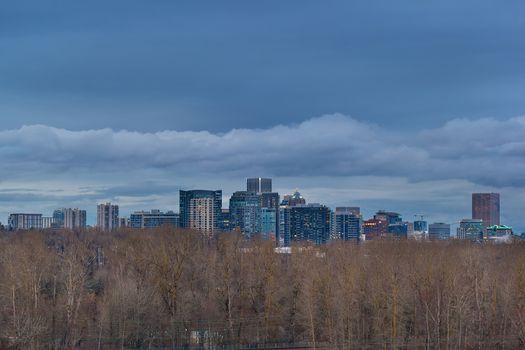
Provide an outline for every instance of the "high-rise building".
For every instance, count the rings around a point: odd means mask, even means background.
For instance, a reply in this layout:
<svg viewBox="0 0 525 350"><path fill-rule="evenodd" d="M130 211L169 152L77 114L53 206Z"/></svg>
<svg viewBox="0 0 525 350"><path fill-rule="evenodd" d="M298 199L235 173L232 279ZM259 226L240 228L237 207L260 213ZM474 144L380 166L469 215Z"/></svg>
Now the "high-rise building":
<svg viewBox="0 0 525 350"><path fill-rule="evenodd" d="M179 193L180 197L180 227L196 230L210 236L219 230L219 226L221 222L222 204L222 190L193 190L185 191L181 190Z"/></svg>
<svg viewBox="0 0 525 350"><path fill-rule="evenodd" d="M484 227L487 227L500 224L500 193L472 193L472 219L479 219L483 220Z"/></svg>
<svg viewBox="0 0 525 350"><path fill-rule="evenodd" d="M53 211L53 217L54 221L53 226L59 228L63 228L73 230L86 228L86 211L76 208L63 208Z"/></svg>
<svg viewBox="0 0 525 350"><path fill-rule="evenodd" d="M433 223L428 226L428 233L429 239L434 240L440 239L442 240L451 238L450 237L450 224L442 223Z"/></svg>
<svg viewBox="0 0 525 350"><path fill-rule="evenodd" d="M279 213L280 199L278 192L267 192L265 193L261 193L260 196L261 204L261 208L266 208L275 210L275 228L271 230L275 233L275 237L278 242L280 239L280 231L279 226L280 222L279 217L280 211Z"/></svg>
<svg viewBox="0 0 525 350"><path fill-rule="evenodd" d="M233 229L238 229L248 240L255 234L261 233L261 195L254 192L240 191L235 191L231 197L229 202L230 218L230 224Z"/></svg>
<svg viewBox="0 0 525 350"><path fill-rule="evenodd" d="M8 219L8 223L9 229L14 231L23 230L29 230L34 229L39 230L43 228L42 214L34 214L18 213L10 214Z"/></svg>
<svg viewBox="0 0 525 350"><path fill-rule="evenodd" d="M464 219L460 221L460 225L457 229L457 239L476 241L483 241L483 235L485 228L483 222L483 220L479 219Z"/></svg>
<svg viewBox="0 0 525 350"><path fill-rule="evenodd" d="M361 228L361 224L360 207L336 207L335 214L335 233L338 238L344 240L353 240L358 241L360 238Z"/></svg>
<svg viewBox="0 0 525 350"><path fill-rule="evenodd" d="M330 209L324 205L316 204L305 205L295 206L290 208L290 237L292 241L309 241L318 244L324 244L329 240L331 223L331 216Z"/></svg>
<svg viewBox="0 0 525 350"><path fill-rule="evenodd" d="M291 238L290 221L290 216L291 206L281 205L279 208L279 232L278 245L280 246L289 247Z"/></svg>
<svg viewBox="0 0 525 350"><path fill-rule="evenodd" d="M260 193L272 192L272 179L270 178L248 178L247 181L247 192Z"/></svg>
<svg viewBox="0 0 525 350"><path fill-rule="evenodd" d="M99 204L97 207L97 227L101 230L106 232L115 230L119 228L119 205L113 205L109 202L104 204Z"/></svg>
<svg viewBox="0 0 525 350"><path fill-rule="evenodd" d="M163 212L157 209L149 211L138 211L131 214L129 220L129 227L134 228L138 228L142 229L147 228L155 228L167 225L166 226L179 227L179 214L172 212L174 211Z"/></svg>
<svg viewBox="0 0 525 350"><path fill-rule="evenodd" d="M278 233L275 229L278 227L277 223L278 209L265 207L261 209L261 237L264 239L276 240L278 237Z"/></svg>

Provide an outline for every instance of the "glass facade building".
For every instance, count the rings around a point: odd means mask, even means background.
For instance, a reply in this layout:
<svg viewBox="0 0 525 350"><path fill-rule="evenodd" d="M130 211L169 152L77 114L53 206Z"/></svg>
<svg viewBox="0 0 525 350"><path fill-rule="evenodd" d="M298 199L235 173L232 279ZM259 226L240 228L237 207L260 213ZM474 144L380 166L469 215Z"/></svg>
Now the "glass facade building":
<svg viewBox="0 0 525 350"><path fill-rule="evenodd" d="M275 237L278 242L280 239L279 234L280 236L279 223L280 225L279 215L280 197L277 192L267 192L260 194L261 208L264 209L264 208L273 209L275 212L275 226L272 231L275 233Z"/></svg>
<svg viewBox="0 0 525 350"><path fill-rule="evenodd" d="M231 196L229 204L230 216L230 222L232 229L238 229L248 240L255 234L261 233L261 215L262 211L261 204L261 196L256 193L244 191L237 191Z"/></svg>
<svg viewBox="0 0 525 350"><path fill-rule="evenodd" d="M266 239L274 240L278 239L278 233L275 229L278 227L277 222L278 211L274 208L261 208L261 238Z"/></svg>
<svg viewBox="0 0 525 350"><path fill-rule="evenodd" d="M279 208L279 234L278 245L280 246L289 247L291 238L290 227L290 215L291 207L289 206L281 205Z"/></svg>
<svg viewBox="0 0 525 350"><path fill-rule="evenodd" d="M325 206L317 204L308 204L310 205L295 206L290 208L290 235L291 241L309 241L318 244L323 244L329 241L331 224L331 213L329 208Z"/></svg>
<svg viewBox="0 0 525 350"><path fill-rule="evenodd" d="M361 229L361 225L360 208L356 207L336 207L335 214L335 233L336 237L342 240L350 240L359 241L360 237Z"/></svg>

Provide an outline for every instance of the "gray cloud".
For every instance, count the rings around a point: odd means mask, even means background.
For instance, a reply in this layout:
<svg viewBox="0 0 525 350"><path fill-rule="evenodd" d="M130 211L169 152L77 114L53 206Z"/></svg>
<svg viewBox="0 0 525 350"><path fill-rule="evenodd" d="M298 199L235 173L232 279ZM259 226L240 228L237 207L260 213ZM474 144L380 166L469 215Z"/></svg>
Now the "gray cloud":
<svg viewBox="0 0 525 350"><path fill-rule="evenodd" d="M40 125L0 131L0 158L4 165L0 174L0 214L4 216L13 211L34 211L50 214L55 207L75 206L87 209L90 222L94 223L96 202L111 201L120 204L123 216L134 210L158 208L165 210L177 210L179 188L206 188L223 189L225 208L231 192L244 188L244 178L251 176L273 176L275 189L281 193L288 193L298 187L308 200L329 205L360 205L367 216L379 209L398 210L407 220L417 213L429 214L429 219L454 223L470 215L470 193L474 191L498 191L502 193L502 218L505 223L525 229L521 217L525 196L524 163L525 117L506 119L453 120L440 127L418 131L395 131L338 114L309 119L297 125L280 125L265 129L236 129L225 133L164 131L153 133L114 131L110 129L73 131Z"/></svg>
<svg viewBox="0 0 525 350"><path fill-rule="evenodd" d="M375 125L364 123L340 114L333 114L311 119L292 126L281 125L266 129L235 129L225 133L164 131L152 133L104 130L72 131L39 125L0 132L0 157L8 166L4 173L13 175L21 171L36 169L50 173L70 172L141 171L148 169L162 172L173 171L180 175L207 174L211 176L262 173L274 176L399 176L414 181L460 179L491 186L525 186L525 180L521 175L525 169L525 116L505 120L487 119L473 120L459 119L448 122L443 127L416 132L390 131Z"/></svg>

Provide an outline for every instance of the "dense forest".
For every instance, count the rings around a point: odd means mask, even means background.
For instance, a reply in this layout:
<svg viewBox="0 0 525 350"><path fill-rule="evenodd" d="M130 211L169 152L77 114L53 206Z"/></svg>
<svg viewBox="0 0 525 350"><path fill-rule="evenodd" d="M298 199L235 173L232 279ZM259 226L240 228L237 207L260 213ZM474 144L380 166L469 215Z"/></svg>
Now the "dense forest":
<svg viewBox="0 0 525 350"><path fill-rule="evenodd" d="M353 349L358 348L439 348L444 349L481 348L519 348L525 345L525 245L520 243L498 245L455 242L372 241L361 244L338 242L319 247L310 246L294 247L291 254L275 252L274 242L265 241L245 242L238 233L224 234L207 241L197 233L169 228L147 231L121 231L109 234L95 231L4 233L0 240L0 347L16 349L47 349L212 348L270 343L308 344L313 348Z"/></svg>

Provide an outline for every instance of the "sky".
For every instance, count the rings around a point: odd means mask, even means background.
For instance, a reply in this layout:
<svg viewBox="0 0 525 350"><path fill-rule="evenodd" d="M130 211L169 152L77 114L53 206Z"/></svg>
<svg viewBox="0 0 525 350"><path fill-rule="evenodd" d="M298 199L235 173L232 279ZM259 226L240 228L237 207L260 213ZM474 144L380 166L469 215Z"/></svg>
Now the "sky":
<svg viewBox="0 0 525 350"><path fill-rule="evenodd" d="M349 1L133 1L20 1L0 4L0 182L0 221L5 223L10 212L41 212L48 216L59 206L86 208L90 223L94 223L96 203L106 201L118 202L124 215L144 209L178 210L178 190L196 188L224 189L224 207L232 191L244 189L246 177L267 176L274 178L274 188L284 194L299 189L307 200L333 206L358 205L368 217L379 209L398 211L409 221L416 214L424 214L428 220L454 223L469 217L471 192L501 192L502 222L525 232L525 168L525 19L524 1Z"/></svg>

